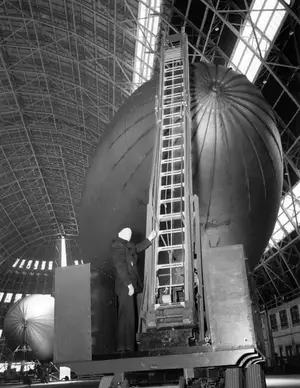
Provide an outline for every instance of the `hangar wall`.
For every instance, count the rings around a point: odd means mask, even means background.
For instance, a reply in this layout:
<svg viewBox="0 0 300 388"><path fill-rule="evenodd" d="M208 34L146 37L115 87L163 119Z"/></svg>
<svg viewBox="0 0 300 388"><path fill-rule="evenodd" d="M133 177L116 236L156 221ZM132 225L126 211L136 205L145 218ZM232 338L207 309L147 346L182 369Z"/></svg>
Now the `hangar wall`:
<svg viewBox="0 0 300 388"><path fill-rule="evenodd" d="M268 357L274 356L274 352L280 357L286 357L300 355L300 296L298 298L275 307L261 314L262 319L264 336L268 355ZM268 330L269 330L271 338L268 339ZM270 339L274 343L270 345ZM272 351L272 347L274 347L274 351Z"/></svg>

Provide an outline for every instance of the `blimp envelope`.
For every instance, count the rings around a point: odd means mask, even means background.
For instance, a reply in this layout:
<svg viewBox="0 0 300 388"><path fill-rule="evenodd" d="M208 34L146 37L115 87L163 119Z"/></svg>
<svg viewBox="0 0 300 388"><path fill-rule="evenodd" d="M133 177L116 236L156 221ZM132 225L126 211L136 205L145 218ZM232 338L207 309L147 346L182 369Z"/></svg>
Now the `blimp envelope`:
<svg viewBox="0 0 300 388"><path fill-rule="evenodd" d="M54 298L49 295L36 294L25 297L14 304L9 310L4 321L4 332L8 341L8 345L14 350L19 346L26 344L30 347L37 358L41 360L51 360L53 356L54 336Z"/></svg>
<svg viewBox="0 0 300 388"><path fill-rule="evenodd" d="M279 208L283 174L281 141L272 110L258 89L244 76L224 67L205 63L198 63L190 68L190 88L192 139L193 193L198 195L200 204L199 213L202 230L202 238L208 245L219 246L243 244L251 268L257 264L267 244L273 230ZM82 200L79 223L81 244L84 260L93 266L112 274L111 243L121 228L130 227L133 231L133 238L139 240L145 236L146 210L152 164L152 156L157 128L155 109L155 98L158 88L158 79L154 78L140 87L121 107L108 127L106 134L101 138L87 174Z"/></svg>

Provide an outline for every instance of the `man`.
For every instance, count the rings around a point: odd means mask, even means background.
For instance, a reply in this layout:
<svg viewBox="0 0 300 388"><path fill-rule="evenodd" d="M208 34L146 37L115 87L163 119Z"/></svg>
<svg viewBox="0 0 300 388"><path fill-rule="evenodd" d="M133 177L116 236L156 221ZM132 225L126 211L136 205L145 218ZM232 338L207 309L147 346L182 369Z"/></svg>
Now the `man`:
<svg viewBox="0 0 300 388"><path fill-rule="evenodd" d="M137 262L138 257L137 253L141 252L148 248L151 244L151 242L157 235L156 231L151 232L147 239L136 245L131 242L132 232L130 228L124 228L119 232L118 237L112 244L112 254L116 277L115 284L115 288L118 299L118 330L117 334L118 342L118 352L131 351L135 351L135 336L136 332L135 325L136 320L134 294L142 289L142 285L138 275Z"/></svg>

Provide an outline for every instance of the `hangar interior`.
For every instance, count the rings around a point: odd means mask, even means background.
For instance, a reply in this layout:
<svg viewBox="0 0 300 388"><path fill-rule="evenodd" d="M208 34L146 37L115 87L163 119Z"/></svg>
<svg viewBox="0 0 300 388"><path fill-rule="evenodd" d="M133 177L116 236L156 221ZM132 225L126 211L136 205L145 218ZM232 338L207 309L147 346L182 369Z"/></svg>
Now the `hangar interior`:
<svg viewBox="0 0 300 388"><path fill-rule="evenodd" d="M281 204L273 234L259 263L254 271L261 308L269 310L300 295L300 235L298 223L300 219L300 132L300 3L294 0L46 0L3 0L0 4L0 31L1 35L0 58L0 167L0 333L2 334L4 317L12 303L29 294L52 294L54 268L63 265L76 265L86 262L80 248L78 218L85 177L96 147L115 113L132 93L158 70L158 58L161 33L171 34L180 32L184 28L189 40L189 60L191 64L201 61L228 66L247 76L261 91L275 113L281 135L284 157L284 181Z"/></svg>

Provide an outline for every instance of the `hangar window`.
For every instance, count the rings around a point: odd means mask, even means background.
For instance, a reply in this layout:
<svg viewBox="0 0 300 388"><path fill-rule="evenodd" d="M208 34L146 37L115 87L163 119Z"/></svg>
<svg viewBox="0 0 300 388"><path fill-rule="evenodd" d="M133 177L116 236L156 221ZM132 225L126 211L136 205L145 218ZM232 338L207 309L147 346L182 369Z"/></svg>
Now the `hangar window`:
<svg viewBox="0 0 300 388"><path fill-rule="evenodd" d="M50 261L48 264L48 269L51 270L52 270L53 266L53 261Z"/></svg>
<svg viewBox="0 0 300 388"><path fill-rule="evenodd" d="M146 0L139 3L138 19L136 37L134 68L132 86L134 90L143 84L143 83L151 78L155 58L154 51L155 53L156 39L159 28L159 16L161 4L161 0Z"/></svg>
<svg viewBox="0 0 300 388"><path fill-rule="evenodd" d="M16 302L22 298L22 294L21 293L17 293L15 296L14 302L15 301Z"/></svg>
<svg viewBox="0 0 300 388"><path fill-rule="evenodd" d="M286 15L286 10L284 6L281 2L274 0L268 1L256 0L252 2L249 15L241 31L241 39L238 39L231 60L231 66L235 69L237 69L244 73L251 82L254 82L261 67L262 62L267 56L270 50L272 43L281 27ZM290 5L290 0L284 0L286 4Z"/></svg>
<svg viewBox="0 0 300 388"><path fill-rule="evenodd" d="M2 299L4 295L4 293L3 292L0 292L0 303Z"/></svg>
<svg viewBox="0 0 300 388"><path fill-rule="evenodd" d="M23 268L26 261L27 260L23 259L20 264L19 267L19 268Z"/></svg>
<svg viewBox="0 0 300 388"><path fill-rule="evenodd" d="M3 329L0 329L0 339L2 337Z"/></svg>
<svg viewBox="0 0 300 388"><path fill-rule="evenodd" d="M17 259L16 260L13 265L13 267L16 267L18 264L20 260L19 258Z"/></svg>
<svg viewBox="0 0 300 388"><path fill-rule="evenodd" d="M34 264L34 269L37 270L39 265L39 261L37 259Z"/></svg>
<svg viewBox="0 0 300 388"><path fill-rule="evenodd" d="M12 293L7 293L4 300L4 303L10 303L12 299L13 295Z"/></svg>
<svg viewBox="0 0 300 388"><path fill-rule="evenodd" d="M282 199L279 210L278 215L277 221L274 228L272 236L267 246L266 251L274 246L288 235L294 230L296 225L300 223L300 206L298 200L300 196L300 182L298 182L290 192Z"/></svg>
<svg viewBox="0 0 300 388"><path fill-rule="evenodd" d="M29 260L26 266L26 269L30 269L30 268L32 264L32 260Z"/></svg>
<svg viewBox="0 0 300 388"><path fill-rule="evenodd" d="M79 264L78 260L75 260L74 263L75 265L79 265Z"/></svg>
<svg viewBox="0 0 300 388"><path fill-rule="evenodd" d="M277 319L276 314L270 314L270 323L272 331L277 331L278 329Z"/></svg>
<svg viewBox="0 0 300 388"><path fill-rule="evenodd" d="M41 268L41 270L45 270L46 265L46 261L42 261Z"/></svg>
<svg viewBox="0 0 300 388"><path fill-rule="evenodd" d="M286 310L283 310L279 311L280 322L281 324L281 329L288 328L289 325L288 324L287 311Z"/></svg>
<svg viewBox="0 0 300 388"><path fill-rule="evenodd" d="M291 307L290 310L291 317L292 323L293 326L298 325L300 324L300 318L299 309L298 305L295 305Z"/></svg>

